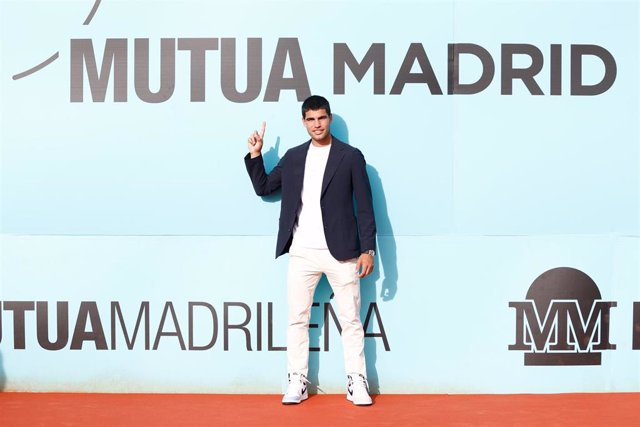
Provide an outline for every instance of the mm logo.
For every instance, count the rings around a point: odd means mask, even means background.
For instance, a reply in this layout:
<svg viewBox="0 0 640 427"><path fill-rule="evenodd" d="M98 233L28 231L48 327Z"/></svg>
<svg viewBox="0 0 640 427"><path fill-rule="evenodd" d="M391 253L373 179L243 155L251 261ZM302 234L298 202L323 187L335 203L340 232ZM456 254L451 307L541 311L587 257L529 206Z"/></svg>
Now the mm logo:
<svg viewBox="0 0 640 427"><path fill-rule="evenodd" d="M525 301L509 302L509 307L514 308L516 312L516 320L515 343L507 347L513 351L524 351L524 366L591 365L601 365L601 350L615 349L616 345L610 343L609 330L610 309L617 306L616 302L602 301L600 292L594 281L582 271L565 266L547 271L534 280L527 293Z"/></svg>

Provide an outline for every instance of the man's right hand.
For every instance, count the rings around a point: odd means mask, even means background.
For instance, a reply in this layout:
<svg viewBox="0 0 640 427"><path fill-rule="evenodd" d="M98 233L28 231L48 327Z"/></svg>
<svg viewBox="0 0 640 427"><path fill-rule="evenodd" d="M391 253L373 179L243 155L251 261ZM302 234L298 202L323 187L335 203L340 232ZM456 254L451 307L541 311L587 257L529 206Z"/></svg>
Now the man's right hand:
<svg viewBox="0 0 640 427"><path fill-rule="evenodd" d="M266 122L263 121L262 123L260 132L256 131L253 132L248 139L248 149L251 158L254 158L260 156L263 145L263 139L266 127Z"/></svg>

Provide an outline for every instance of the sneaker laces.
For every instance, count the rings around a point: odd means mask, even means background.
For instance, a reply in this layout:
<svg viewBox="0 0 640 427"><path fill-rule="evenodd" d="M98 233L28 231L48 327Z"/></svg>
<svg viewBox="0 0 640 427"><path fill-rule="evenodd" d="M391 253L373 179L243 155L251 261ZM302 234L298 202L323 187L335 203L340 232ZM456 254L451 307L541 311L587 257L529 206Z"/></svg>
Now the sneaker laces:
<svg viewBox="0 0 640 427"><path fill-rule="evenodd" d="M295 372L297 373L292 373L288 374L288 380L289 384L293 384L291 383L294 382L294 377L297 377L297 380L302 383L309 383L305 375Z"/></svg>
<svg viewBox="0 0 640 427"><path fill-rule="evenodd" d="M366 378L361 374L351 374L351 377L353 381L354 387L356 386L360 387L364 387L364 390L368 393L369 389L368 382Z"/></svg>
<svg viewBox="0 0 640 427"><path fill-rule="evenodd" d="M326 392L319 387L321 386L313 384L311 381L309 381L305 375L298 373L292 373L288 375L289 379L289 386L287 387L291 387L292 383L292 378L293 376L297 376L299 381L304 384L315 386L318 390L324 394L326 394ZM289 394L289 388L286 393ZM297 385L293 386L297 388Z"/></svg>

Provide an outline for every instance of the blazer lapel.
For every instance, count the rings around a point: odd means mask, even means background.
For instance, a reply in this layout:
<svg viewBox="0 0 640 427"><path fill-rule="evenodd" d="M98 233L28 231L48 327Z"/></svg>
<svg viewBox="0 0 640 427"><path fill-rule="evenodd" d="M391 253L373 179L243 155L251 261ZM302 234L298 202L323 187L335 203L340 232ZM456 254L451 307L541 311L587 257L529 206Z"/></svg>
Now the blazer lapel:
<svg viewBox="0 0 640 427"><path fill-rule="evenodd" d="M343 143L336 138L332 136L332 142L326 166L323 178L321 194L321 198L323 196L336 171L341 161L344 156L345 152Z"/></svg>

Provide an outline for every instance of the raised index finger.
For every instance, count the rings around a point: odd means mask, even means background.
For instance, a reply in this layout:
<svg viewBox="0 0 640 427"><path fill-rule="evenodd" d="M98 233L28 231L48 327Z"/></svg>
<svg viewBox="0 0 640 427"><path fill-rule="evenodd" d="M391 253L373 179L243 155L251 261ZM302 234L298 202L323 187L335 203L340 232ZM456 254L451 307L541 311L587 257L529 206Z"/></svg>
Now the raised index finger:
<svg viewBox="0 0 640 427"><path fill-rule="evenodd" d="M265 133L266 125L266 123L267 122L263 121L261 127L260 133L259 134L260 138L264 138L263 137Z"/></svg>

